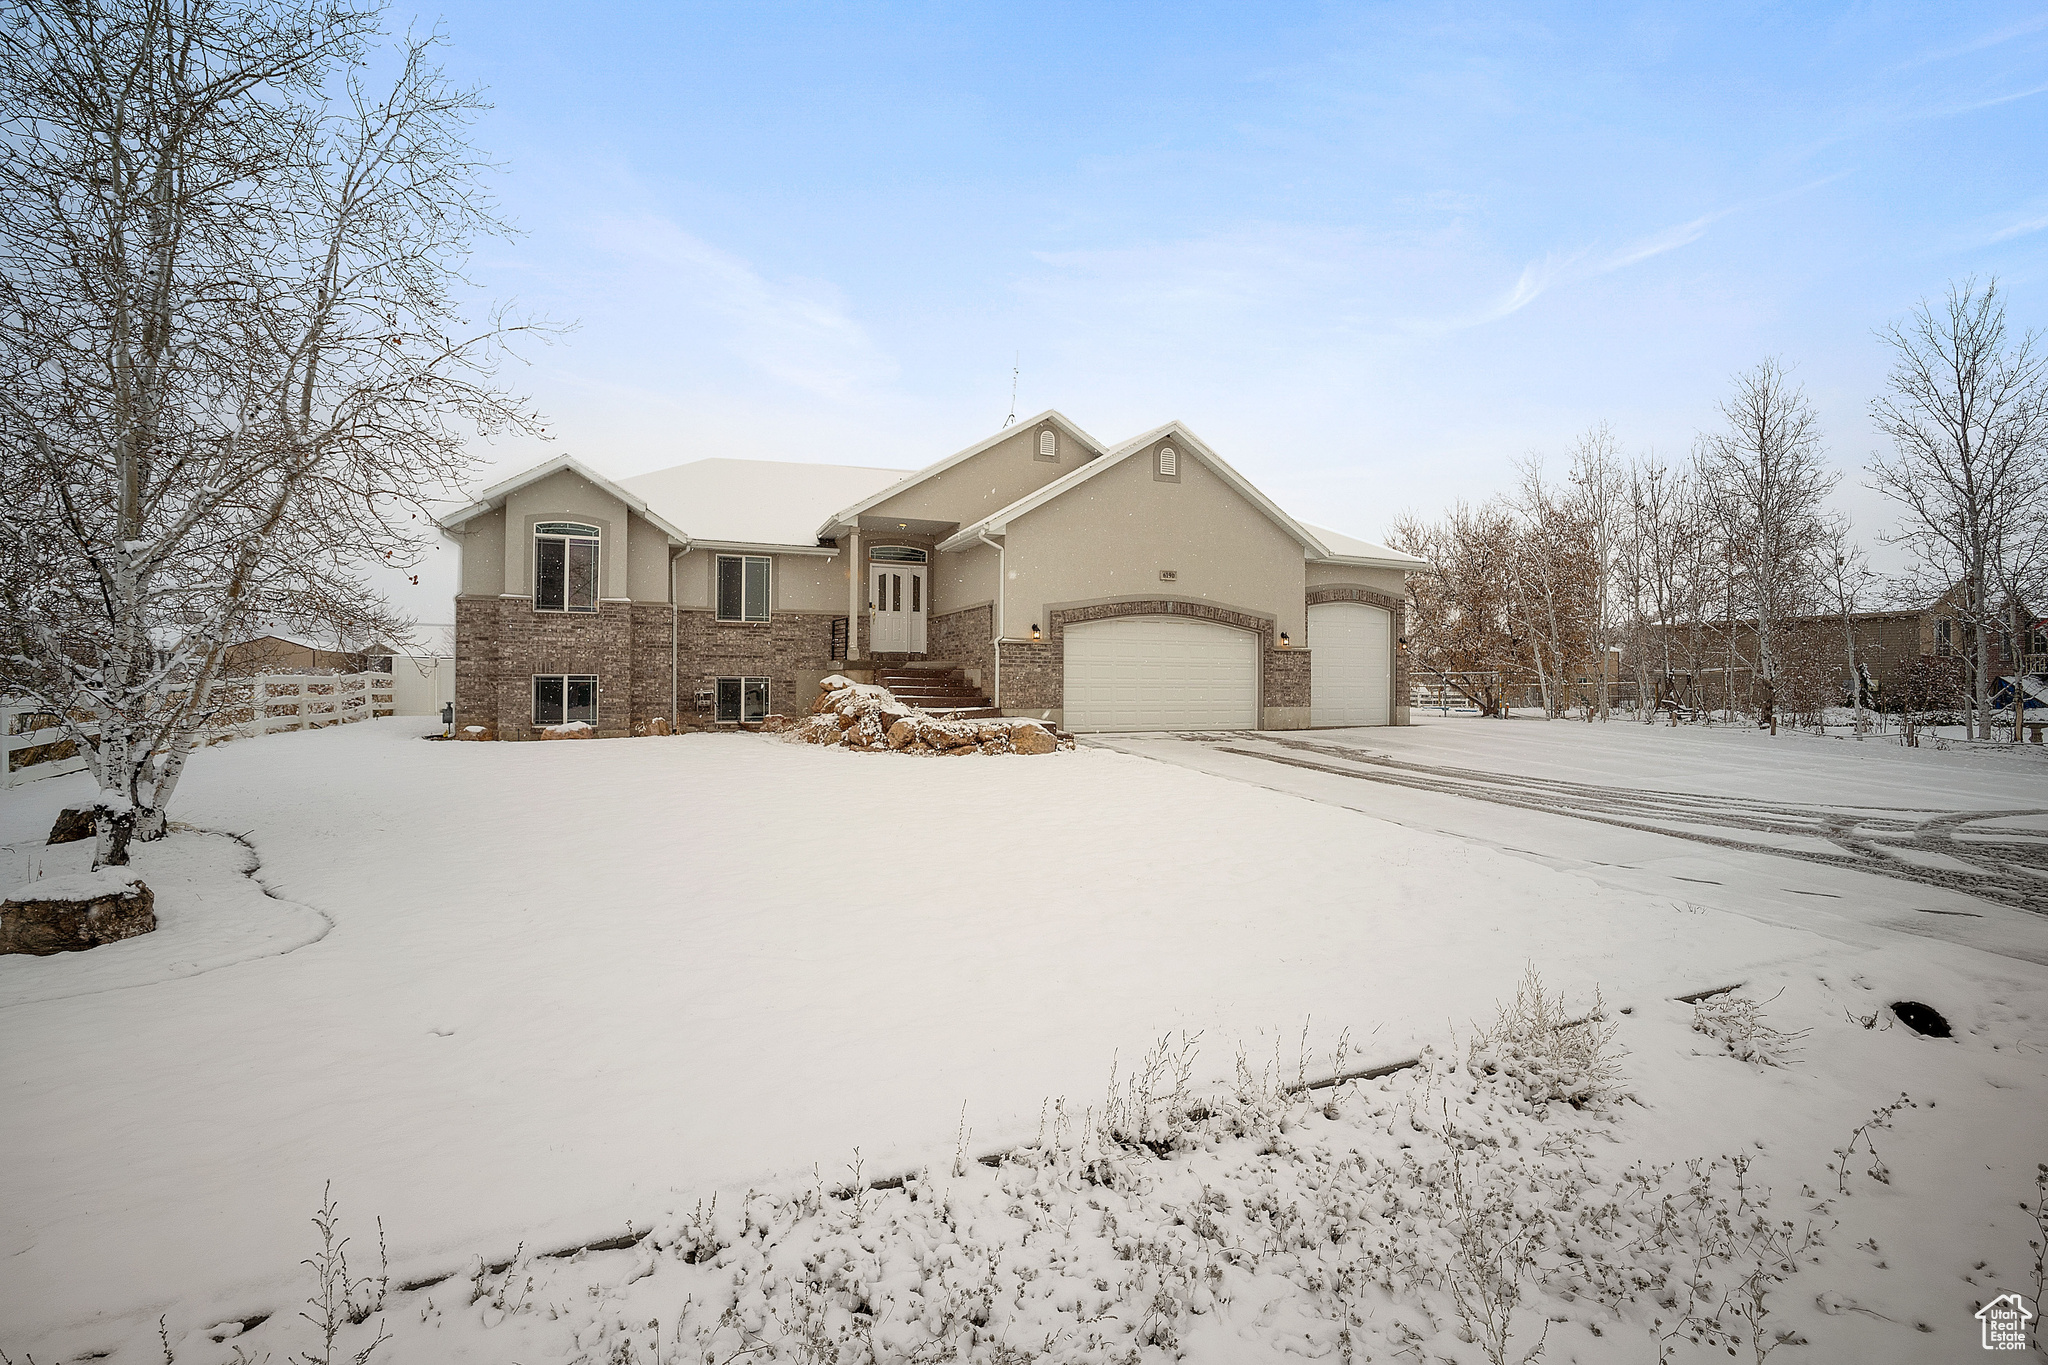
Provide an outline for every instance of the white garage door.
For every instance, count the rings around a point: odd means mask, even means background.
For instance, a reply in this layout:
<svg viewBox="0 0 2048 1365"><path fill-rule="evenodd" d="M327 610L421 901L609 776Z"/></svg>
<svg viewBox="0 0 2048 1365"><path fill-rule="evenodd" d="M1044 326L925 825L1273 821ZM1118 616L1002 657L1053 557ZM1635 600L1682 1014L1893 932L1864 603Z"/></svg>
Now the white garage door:
<svg viewBox="0 0 2048 1365"><path fill-rule="evenodd" d="M1064 635L1064 725L1073 731L1120 731L1257 727L1258 696L1256 635L1203 621L1170 617L1127 617L1068 626Z"/></svg>
<svg viewBox="0 0 2048 1365"><path fill-rule="evenodd" d="M1326 603L1308 608L1311 661L1311 725L1318 726L1389 725L1391 614L1384 609L1357 603Z"/></svg>

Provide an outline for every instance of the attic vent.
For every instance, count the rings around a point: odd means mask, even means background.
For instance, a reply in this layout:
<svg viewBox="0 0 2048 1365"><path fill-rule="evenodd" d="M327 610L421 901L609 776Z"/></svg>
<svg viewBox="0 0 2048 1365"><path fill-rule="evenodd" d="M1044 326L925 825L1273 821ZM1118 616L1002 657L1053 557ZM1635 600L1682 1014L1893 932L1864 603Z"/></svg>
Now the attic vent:
<svg viewBox="0 0 2048 1365"><path fill-rule="evenodd" d="M1161 446L1158 452L1158 466L1157 471L1161 476L1172 477L1177 476L1177 452L1170 446Z"/></svg>
<svg viewBox="0 0 2048 1365"><path fill-rule="evenodd" d="M1042 460L1057 460L1057 445L1055 432L1050 429L1043 429L1038 435L1038 458Z"/></svg>

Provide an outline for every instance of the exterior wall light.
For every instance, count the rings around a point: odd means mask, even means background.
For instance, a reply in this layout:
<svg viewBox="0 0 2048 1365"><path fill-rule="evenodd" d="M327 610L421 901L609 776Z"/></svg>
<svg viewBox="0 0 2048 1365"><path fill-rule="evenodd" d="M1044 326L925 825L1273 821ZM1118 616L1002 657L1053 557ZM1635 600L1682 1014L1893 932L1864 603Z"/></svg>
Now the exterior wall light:
<svg viewBox="0 0 2048 1365"><path fill-rule="evenodd" d="M1034 623L1031 627L1031 639L1036 642L1042 639L1039 625Z"/></svg>
<svg viewBox="0 0 2048 1365"><path fill-rule="evenodd" d="M1285 632L1281 632L1279 636L1279 649L1287 649L1291 647L1289 634Z"/></svg>

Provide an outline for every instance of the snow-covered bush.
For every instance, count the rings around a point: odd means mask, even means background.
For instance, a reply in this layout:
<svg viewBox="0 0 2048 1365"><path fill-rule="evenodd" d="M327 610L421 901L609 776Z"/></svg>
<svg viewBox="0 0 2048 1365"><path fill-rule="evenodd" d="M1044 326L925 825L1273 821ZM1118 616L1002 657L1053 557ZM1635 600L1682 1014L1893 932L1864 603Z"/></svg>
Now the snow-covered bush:
<svg viewBox="0 0 2048 1365"><path fill-rule="evenodd" d="M1468 1064L1476 1074L1505 1078L1539 1115L1552 1103L1564 1103L1575 1109L1600 1108L1620 1094L1620 1053L1614 1041L1619 1025L1606 1020L1603 1002L1597 991L1589 1008L1576 1014L1569 1009L1561 993L1548 993L1532 964L1519 984L1513 1002L1500 1006L1493 1026L1475 1033L1468 1048Z"/></svg>
<svg viewBox="0 0 2048 1365"><path fill-rule="evenodd" d="M1719 1043L1728 1055L1760 1067L1782 1067L1797 1055L1797 1044L1807 1031L1787 1033L1773 1028L1764 1022L1762 1006L1770 1001L1758 1001L1727 993L1695 1001L1692 1028Z"/></svg>

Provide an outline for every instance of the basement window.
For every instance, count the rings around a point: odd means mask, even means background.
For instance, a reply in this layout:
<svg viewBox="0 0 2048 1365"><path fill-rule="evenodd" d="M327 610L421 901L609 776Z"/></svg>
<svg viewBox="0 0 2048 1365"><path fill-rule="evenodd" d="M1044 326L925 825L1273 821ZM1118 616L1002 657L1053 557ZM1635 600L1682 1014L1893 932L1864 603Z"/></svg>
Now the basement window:
<svg viewBox="0 0 2048 1365"><path fill-rule="evenodd" d="M716 680L716 720L721 723L758 722L769 714L770 684L768 678L750 677L721 677Z"/></svg>
<svg viewBox="0 0 2048 1365"><path fill-rule="evenodd" d="M767 622L770 615L771 560L768 556L719 555L716 561L716 619L720 621Z"/></svg>
<svg viewBox="0 0 2048 1365"><path fill-rule="evenodd" d="M534 557L534 610L542 611L597 612L600 528L574 522L540 522L535 528Z"/></svg>
<svg viewBox="0 0 2048 1365"><path fill-rule="evenodd" d="M594 675L537 675L533 677L534 700L534 723L538 726L547 726L579 721L596 724L598 717L598 678Z"/></svg>

